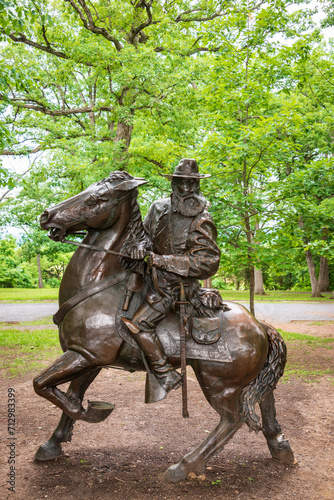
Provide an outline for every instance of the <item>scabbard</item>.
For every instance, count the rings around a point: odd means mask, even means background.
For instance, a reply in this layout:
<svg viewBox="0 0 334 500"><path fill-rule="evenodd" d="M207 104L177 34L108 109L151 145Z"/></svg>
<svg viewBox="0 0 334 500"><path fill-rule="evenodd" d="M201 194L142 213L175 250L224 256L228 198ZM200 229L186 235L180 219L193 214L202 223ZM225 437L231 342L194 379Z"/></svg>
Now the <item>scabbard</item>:
<svg viewBox="0 0 334 500"><path fill-rule="evenodd" d="M182 377L182 415L185 419L189 417L187 395L187 384L186 361L186 332L187 310L187 304L185 292L183 283L181 283L180 288L180 346L181 375Z"/></svg>

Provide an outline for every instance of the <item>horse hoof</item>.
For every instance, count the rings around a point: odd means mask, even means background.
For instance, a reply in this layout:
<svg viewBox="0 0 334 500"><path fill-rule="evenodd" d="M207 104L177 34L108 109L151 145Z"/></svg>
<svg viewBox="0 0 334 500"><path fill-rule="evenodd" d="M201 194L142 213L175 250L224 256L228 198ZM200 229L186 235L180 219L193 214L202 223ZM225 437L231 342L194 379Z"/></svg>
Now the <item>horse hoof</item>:
<svg viewBox="0 0 334 500"><path fill-rule="evenodd" d="M101 422L107 418L111 413L116 406L108 402L96 401L88 401L88 407L81 419L87 422L92 423L97 423Z"/></svg>
<svg viewBox="0 0 334 500"><path fill-rule="evenodd" d="M60 444L57 444L51 441L47 441L40 446L35 455L35 460L40 461L54 460L62 455L62 449Z"/></svg>
<svg viewBox="0 0 334 500"><path fill-rule="evenodd" d="M174 464L167 469L163 476L164 481L171 483L175 483L186 479L186 474L184 470L180 465L181 464Z"/></svg>
<svg viewBox="0 0 334 500"><path fill-rule="evenodd" d="M297 460L296 460L292 451L288 440L282 440L282 441L269 444L269 448L273 459L279 461L288 465L293 465L297 464Z"/></svg>

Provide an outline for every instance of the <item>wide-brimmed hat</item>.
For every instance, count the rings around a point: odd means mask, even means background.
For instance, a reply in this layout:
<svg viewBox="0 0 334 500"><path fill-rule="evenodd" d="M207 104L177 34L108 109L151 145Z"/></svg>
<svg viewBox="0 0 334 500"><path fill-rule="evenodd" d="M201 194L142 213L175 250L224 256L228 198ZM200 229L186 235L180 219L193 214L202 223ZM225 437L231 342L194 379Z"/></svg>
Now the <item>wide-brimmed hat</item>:
<svg viewBox="0 0 334 500"><path fill-rule="evenodd" d="M173 174L159 174L170 180L177 178L200 179L208 178L212 176L209 174L200 174L199 171L198 165L195 159L190 159L186 158L181 160L179 164L177 165Z"/></svg>

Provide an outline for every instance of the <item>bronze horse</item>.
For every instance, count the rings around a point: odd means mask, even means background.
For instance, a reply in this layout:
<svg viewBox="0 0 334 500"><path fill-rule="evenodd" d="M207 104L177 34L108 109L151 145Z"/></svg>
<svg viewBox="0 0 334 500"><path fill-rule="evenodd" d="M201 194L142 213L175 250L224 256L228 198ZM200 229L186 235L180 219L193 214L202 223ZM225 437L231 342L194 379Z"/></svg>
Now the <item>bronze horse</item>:
<svg viewBox="0 0 334 500"><path fill-rule="evenodd" d="M86 390L103 367L120 366L128 370L146 370L138 348L130 346L120 335L116 320L116 315L120 298L124 294L126 275L124 260L115 254L103 252L80 246L75 252L64 274L59 293L59 306L76 295L109 279L110 285L84 299L68 310L59 326L59 336L63 354L50 366L34 379L35 392L50 401L63 411L59 424L48 441L41 445L36 454L36 460L50 460L61 456L61 443L70 440L74 420L84 420L91 422L103 421L110 413L112 408L83 408L82 401ZM227 302L230 310L224 313L224 334L231 358L230 362L190 359L186 362L191 365L207 400L220 416L220 421L216 427L200 445L182 458L180 462L168 468L163 477L168 481L176 482L185 479L189 472L202 473L206 461L221 450L239 428L245 423L253 430L262 430L273 458L288 464L294 463L293 453L276 419L273 391L283 372L286 359L286 350L283 340L275 329L266 324L261 324L242 306L233 302ZM124 172L112 172L109 177L91 186L79 194L45 211L41 217L41 228L50 230L50 237L57 241L62 241L66 235L82 231L88 231L82 243L121 253L127 240L134 235L134 227L142 225L137 198L137 187L146 181L135 179ZM258 401L263 419L261 426L253 408ZM62 392L57 386L70 381L67 393ZM172 357L171 362L177 369L180 365L180 358ZM137 365L132 364L136 353Z"/></svg>

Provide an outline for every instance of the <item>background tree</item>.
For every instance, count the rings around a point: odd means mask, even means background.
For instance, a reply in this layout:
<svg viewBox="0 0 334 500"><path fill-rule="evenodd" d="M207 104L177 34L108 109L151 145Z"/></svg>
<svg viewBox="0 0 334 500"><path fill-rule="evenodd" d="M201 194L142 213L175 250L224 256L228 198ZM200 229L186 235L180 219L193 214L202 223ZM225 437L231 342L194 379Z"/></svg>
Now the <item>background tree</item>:
<svg viewBox="0 0 334 500"><path fill-rule="evenodd" d="M4 83L0 96L6 111L3 115L3 122L12 134L7 149L18 154L41 150L52 152L53 164L60 174L72 178L76 190L80 188L80 183L87 184L107 174L110 168L123 168L128 164L129 156L128 152L137 116L140 126L153 109L154 120L159 118L160 124L173 122L176 114L171 107L164 104L167 96L189 85L187 59L195 54L218 49L200 46L197 26L225 15L228 2L178 1L170 3L155 1L103 1L93 2L81 0L55 1L36 0L19 1L9 8L6 1L0 0L1 34L6 43L2 48L2 68ZM139 156L148 158L152 148L152 141L146 154L140 144ZM161 161L153 159L154 165L162 167ZM168 156L168 151L164 151L164 161Z"/></svg>
<svg viewBox="0 0 334 500"><path fill-rule="evenodd" d="M201 158L214 175L216 192L211 196L213 213L220 222L220 241L239 268L245 268L249 280L250 294L250 309L254 314L255 267L259 268L269 253L263 250L266 233L265 227L273 218L276 200L270 188L277 163L287 162L290 137L278 146L280 131L290 125L288 118L281 115L281 104L277 96L287 77L288 67L280 65L280 44L272 38L277 34L283 32L292 37L307 27L305 11L297 14L289 14L285 3L279 2L263 4L250 1L246 3L240 2L236 21L233 26L222 20L214 36L220 36L224 42L224 50L212 56L207 82L203 87L202 94L208 112L206 120L206 133L201 149Z"/></svg>
<svg viewBox="0 0 334 500"><path fill-rule="evenodd" d="M26 262L22 261L20 258L19 251L16 245L15 239L11 236L10 236L0 241L0 287L12 288L13 287L34 287L34 276Z"/></svg>
<svg viewBox="0 0 334 500"><path fill-rule="evenodd" d="M283 226L298 242L294 241L294 246L298 246L306 257L312 288L312 296L321 296L321 291L327 289L329 285L328 261L332 260L333 211L329 208L333 205L334 135L333 107L334 103L334 81L333 77L334 63L333 44L313 46L309 37L299 41L293 46L285 49L282 53L282 58L291 68L290 77L285 90L288 96L288 101L285 110L289 112L292 127L284 132L290 136L290 160L286 165L278 166L278 182L276 189L284 201L284 219ZM319 274L318 279L316 267Z"/></svg>
<svg viewBox="0 0 334 500"><path fill-rule="evenodd" d="M311 12L303 6L293 13L285 2L271 0L265 3L249 0L233 2L207 1L143 1L33 0L20 0L13 6L0 0L0 23L2 27L0 99L1 125L8 133L3 136L2 153L8 156L44 154L26 176L20 178L3 169L2 183L8 186L3 218L12 222L11 209L19 225L33 227L44 208L82 190L89 184L109 174L110 170L127 168L131 173L148 177L151 185L141 190L139 199L144 213L154 198L167 195L171 186L157 173L171 171L181 157L197 157L202 171L212 173L214 182L202 183L203 191L212 203L211 211L219 230L219 243L222 248L222 266L220 274L250 285L252 312L256 270L269 287L296 284L301 280L305 251L311 250L317 273L320 262L331 264L331 221L324 213L332 210L332 196L321 187L330 168L333 140L332 45L322 46L319 30L313 29ZM310 182L312 172L323 168L325 175L317 175L315 185ZM22 190L16 198L8 189L20 184ZM304 219L304 233L300 227L301 215ZM303 194L298 179L305 183ZM289 279L281 278L284 272L291 275ZM323 211L315 213L317 202ZM295 236L289 240L288 231Z"/></svg>
<svg viewBox="0 0 334 500"><path fill-rule="evenodd" d="M58 265L62 266L70 260L65 254L72 255L73 251L65 245L62 254L57 256L59 252L59 248L57 244L48 238L46 232L41 229L39 225L39 221L40 215L46 207L50 206L63 198L68 189L68 180L60 178L56 179L54 177L48 178L47 169L42 163L33 170L27 178L22 180L22 186L20 192L15 192L3 202L2 211L2 224L6 225L10 224L20 228L24 232L22 250L21 254L24 259L30 262L33 258L37 266L39 287L43 288L43 270L41 258L48 257L44 264L44 273L50 266L52 261L56 260ZM46 275L46 278L51 278L51 276Z"/></svg>

